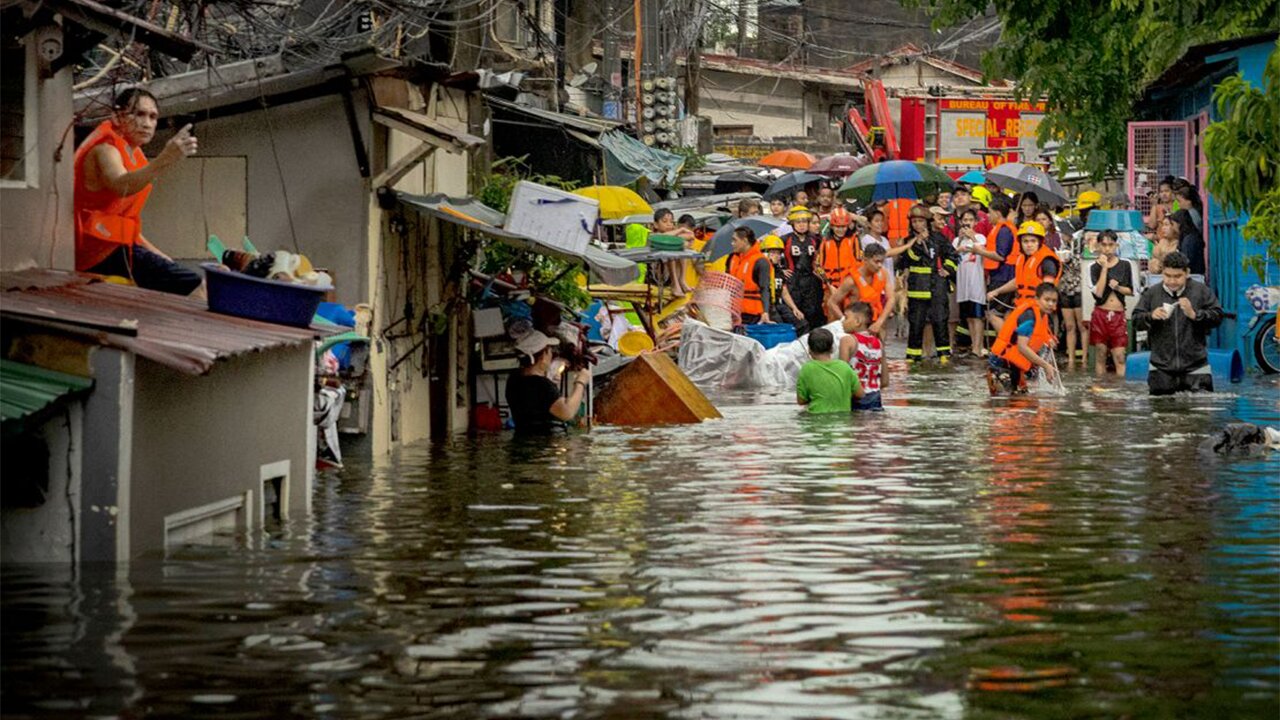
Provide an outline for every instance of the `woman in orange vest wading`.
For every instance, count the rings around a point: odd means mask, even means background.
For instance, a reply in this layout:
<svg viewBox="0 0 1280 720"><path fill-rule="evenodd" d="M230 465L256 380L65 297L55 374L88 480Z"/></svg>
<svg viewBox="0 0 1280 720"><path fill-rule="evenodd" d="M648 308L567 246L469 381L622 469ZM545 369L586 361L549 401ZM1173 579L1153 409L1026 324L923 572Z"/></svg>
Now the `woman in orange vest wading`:
<svg viewBox="0 0 1280 720"><path fill-rule="evenodd" d="M840 286L844 279L856 272L862 257L862 249L857 234L849 229L853 218L846 208L838 206L831 210L828 217L829 229L822 234L822 241L818 254L818 264L827 283L826 292L828 296Z"/></svg>
<svg viewBox="0 0 1280 720"><path fill-rule="evenodd" d="M996 296L1016 290L1016 302L1029 300L1035 297L1036 288L1045 281L1056 286L1061 275L1063 265L1053 251L1043 244L1045 233L1043 226L1034 221L1027 221L1019 228L1018 237L1020 252L1015 264L1014 278L988 293L988 298L993 300Z"/></svg>
<svg viewBox="0 0 1280 720"><path fill-rule="evenodd" d="M76 270L131 278L140 287L183 295L190 294L202 285L199 274L180 266L146 239L141 232L141 213L156 178L198 149L189 124L168 141L155 161L150 164L140 148L154 138L158 116L156 98L145 90L133 87L122 92L114 101L114 117L101 123L78 148L74 162L74 198Z"/></svg>
<svg viewBox="0 0 1280 720"><path fill-rule="evenodd" d="M1048 380L1054 380L1056 368L1039 355L1040 350L1046 346L1053 348L1057 343L1049 328L1049 319L1056 311L1058 299L1057 287L1046 281L1036 288L1033 298L1020 300L1003 324L991 349L988 361L988 382L991 395L1026 393L1026 379L1039 369L1044 371Z"/></svg>

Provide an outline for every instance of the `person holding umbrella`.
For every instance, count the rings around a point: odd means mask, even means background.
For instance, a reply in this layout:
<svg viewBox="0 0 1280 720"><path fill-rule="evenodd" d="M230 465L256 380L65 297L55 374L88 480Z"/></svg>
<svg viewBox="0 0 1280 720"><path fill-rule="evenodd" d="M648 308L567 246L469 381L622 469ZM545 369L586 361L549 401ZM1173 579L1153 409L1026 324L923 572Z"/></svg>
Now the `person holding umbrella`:
<svg viewBox="0 0 1280 720"><path fill-rule="evenodd" d="M792 231L783 236L787 269L784 273L788 292L811 329L820 327L826 322L823 307L823 283L817 272L817 257L820 245L818 236L811 231L813 215L806 207L797 205L787 214Z"/></svg>
<svg viewBox="0 0 1280 720"><path fill-rule="evenodd" d="M911 364L923 360L923 341L926 326L932 328L936 352L941 363L948 363L951 350L948 339L949 295L950 278L955 274L959 264L957 254L948 241L940 234L931 230L931 212L923 205L918 204L909 211L911 231L904 254L907 279L907 294L908 342L906 357Z"/></svg>

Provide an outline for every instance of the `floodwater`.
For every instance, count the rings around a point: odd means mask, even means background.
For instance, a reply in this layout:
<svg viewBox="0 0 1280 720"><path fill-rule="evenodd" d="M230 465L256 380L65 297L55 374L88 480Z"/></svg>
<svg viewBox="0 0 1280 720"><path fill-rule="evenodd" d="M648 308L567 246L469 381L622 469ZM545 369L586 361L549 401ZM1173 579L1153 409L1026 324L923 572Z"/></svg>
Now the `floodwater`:
<svg viewBox="0 0 1280 720"><path fill-rule="evenodd" d="M409 448L385 462L319 478L313 515L257 535L188 549L120 571L7 568L3 577L3 716L332 717L889 718L1276 717L1280 712L1280 453L1266 460L1213 461L1197 454L1197 443L1230 418L1280 425L1280 384L1253 377L1216 395L1150 400L1143 385L1071 375L1066 397L991 401L976 369L928 370L905 378L900 363L891 363L894 379L884 414L813 418L799 414L790 393L716 395L725 418L700 425L645 430L605 428L532 446L494 437Z"/></svg>

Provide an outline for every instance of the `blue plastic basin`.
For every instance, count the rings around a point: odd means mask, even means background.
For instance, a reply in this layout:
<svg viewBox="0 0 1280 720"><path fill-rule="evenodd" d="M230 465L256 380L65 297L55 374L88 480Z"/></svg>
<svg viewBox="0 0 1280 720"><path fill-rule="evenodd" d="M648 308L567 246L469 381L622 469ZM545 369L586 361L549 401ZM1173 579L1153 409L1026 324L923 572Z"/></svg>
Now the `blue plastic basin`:
<svg viewBox="0 0 1280 720"><path fill-rule="evenodd" d="M745 325L744 329L747 336L758 341L767 349L796 339L795 329L792 325L784 323L774 323L772 324L757 324Z"/></svg>
<svg viewBox="0 0 1280 720"><path fill-rule="evenodd" d="M200 266L205 270L209 309L214 312L279 324L301 327L309 327L320 303L330 288L303 285L259 278L223 269L213 263L204 263Z"/></svg>
<svg viewBox="0 0 1280 720"><path fill-rule="evenodd" d="M1237 350L1209 349L1208 356L1211 372L1213 376L1215 387L1240 382L1244 375L1243 359ZM1145 351L1130 354L1126 358L1125 379L1131 381L1146 381L1149 375L1150 363L1150 352Z"/></svg>

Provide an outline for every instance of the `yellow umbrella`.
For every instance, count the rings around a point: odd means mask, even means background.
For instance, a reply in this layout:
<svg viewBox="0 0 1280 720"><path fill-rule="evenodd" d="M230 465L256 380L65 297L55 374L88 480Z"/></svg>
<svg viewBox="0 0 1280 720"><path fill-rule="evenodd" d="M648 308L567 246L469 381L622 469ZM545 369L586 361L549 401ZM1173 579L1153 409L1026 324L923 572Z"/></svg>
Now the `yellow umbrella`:
<svg viewBox="0 0 1280 720"><path fill-rule="evenodd" d="M652 213L652 208L645 200L636 193L628 188L620 186L598 185L574 190L575 194L595 199L599 202L601 218L606 220L626 217L630 215Z"/></svg>

